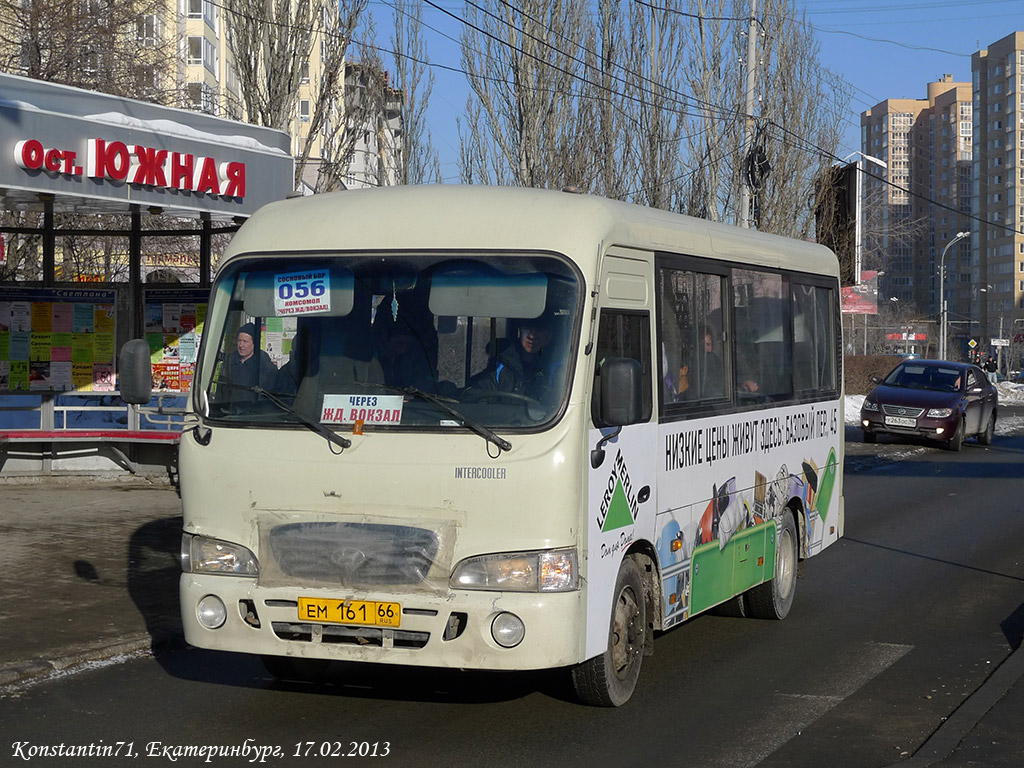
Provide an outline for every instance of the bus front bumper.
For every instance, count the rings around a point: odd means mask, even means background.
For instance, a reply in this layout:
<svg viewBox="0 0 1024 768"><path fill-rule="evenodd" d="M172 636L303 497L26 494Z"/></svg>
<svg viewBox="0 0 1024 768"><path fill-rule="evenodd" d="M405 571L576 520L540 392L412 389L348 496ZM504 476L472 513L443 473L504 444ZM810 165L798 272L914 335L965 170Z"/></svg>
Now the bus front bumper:
<svg viewBox="0 0 1024 768"><path fill-rule="evenodd" d="M451 591L444 595L422 594L341 593L335 590L259 586L255 579L202 574L183 573L180 579L180 602L185 638L193 646L209 649L316 659L486 670L530 670L565 666L581 662L585 632L582 593L504 593L480 591ZM300 615L299 597L322 601L352 600L367 603L398 603L400 607L398 626L377 626L310 620ZM522 638L512 647L503 647L498 640L510 643L519 639L517 619L522 622Z"/></svg>

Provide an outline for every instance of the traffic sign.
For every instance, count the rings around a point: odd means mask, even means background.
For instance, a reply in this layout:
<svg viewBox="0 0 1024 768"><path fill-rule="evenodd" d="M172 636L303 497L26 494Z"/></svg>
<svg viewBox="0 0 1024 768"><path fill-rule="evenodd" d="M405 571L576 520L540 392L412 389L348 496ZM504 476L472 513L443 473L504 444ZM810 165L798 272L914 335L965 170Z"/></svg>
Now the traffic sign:
<svg viewBox="0 0 1024 768"><path fill-rule="evenodd" d="M978 346L978 344L976 340L972 338L968 343L968 345L972 350Z"/></svg>
<svg viewBox="0 0 1024 768"><path fill-rule="evenodd" d="M997 347L1009 347L1009 340L1002 338L991 338L991 345Z"/></svg>

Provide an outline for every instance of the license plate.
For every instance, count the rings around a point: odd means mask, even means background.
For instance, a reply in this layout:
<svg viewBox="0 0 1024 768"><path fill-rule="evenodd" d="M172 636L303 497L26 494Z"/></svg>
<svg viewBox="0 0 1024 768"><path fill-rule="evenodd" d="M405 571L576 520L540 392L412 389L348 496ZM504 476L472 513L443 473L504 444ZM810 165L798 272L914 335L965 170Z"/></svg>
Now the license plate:
<svg viewBox="0 0 1024 768"><path fill-rule="evenodd" d="M889 426L910 427L916 427L916 419L904 417L886 416L884 420L885 424Z"/></svg>
<svg viewBox="0 0 1024 768"><path fill-rule="evenodd" d="M313 621L317 622L392 627L400 627L401 615L401 604L393 602L362 601L298 597L298 617L300 621Z"/></svg>

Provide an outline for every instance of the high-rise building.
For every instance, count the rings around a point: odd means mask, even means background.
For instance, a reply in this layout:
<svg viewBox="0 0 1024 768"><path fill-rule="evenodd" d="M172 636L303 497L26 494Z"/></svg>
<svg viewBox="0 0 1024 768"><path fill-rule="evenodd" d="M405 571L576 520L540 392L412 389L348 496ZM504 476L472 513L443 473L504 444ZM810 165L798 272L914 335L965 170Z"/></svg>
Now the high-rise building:
<svg viewBox="0 0 1024 768"><path fill-rule="evenodd" d="M973 137L974 149L972 209L977 220L971 224L976 231L975 311L979 324L979 333L985 345L992 336L1012 337L1024 330L1024 219L1024 64L1024 32L1017 31L972 55L972 81L974 112Z"/></svg>
<svg viewBox="0 0 1024 768"><path fill-rule="evenodd" d="M884 162L884 169L865 162L864 207L866 251L876 259L872 265L884 272L879 285L883 295L913 306L919 314L939 316L943 293L939 278L942 254L958 232L969 229L972 116L971 84L953 81L953 75L944 75L940 81L927 84L926 99L887 99L861 115L861 143L863 153ZM957 302L963 285L969 285L971 277L970 240L963 239L947 251L945 263L945 290L950 317L966 314L968 307Z"/></svg>

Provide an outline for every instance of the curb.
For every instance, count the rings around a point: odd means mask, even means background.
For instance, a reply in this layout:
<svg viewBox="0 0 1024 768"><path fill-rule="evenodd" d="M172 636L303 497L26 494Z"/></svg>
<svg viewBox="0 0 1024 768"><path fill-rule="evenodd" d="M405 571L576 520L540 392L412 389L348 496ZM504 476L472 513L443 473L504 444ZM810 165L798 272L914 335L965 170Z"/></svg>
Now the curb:
<svg viewBox="0 0 1024 768"><path fill-rule="evenodd" d="M982 685L963 702L915 752L910 759L891 764L888 768L927 768L947 758L1015 684L1024 679L1024 645L1021 645L1007 657Z"/></svg>
<svg viewBox="0 0 1024 768"><path fill-rule="evenodd" d="M141 634L125 637L83 648L49 660L33 660L0 665L0 688L14 686L64 674L73 674L84 667L101 663L120 657L126 657L150 653L156 650L184 646L185 642L182 636L168 633L156 637L146 634Z"/></svg>

